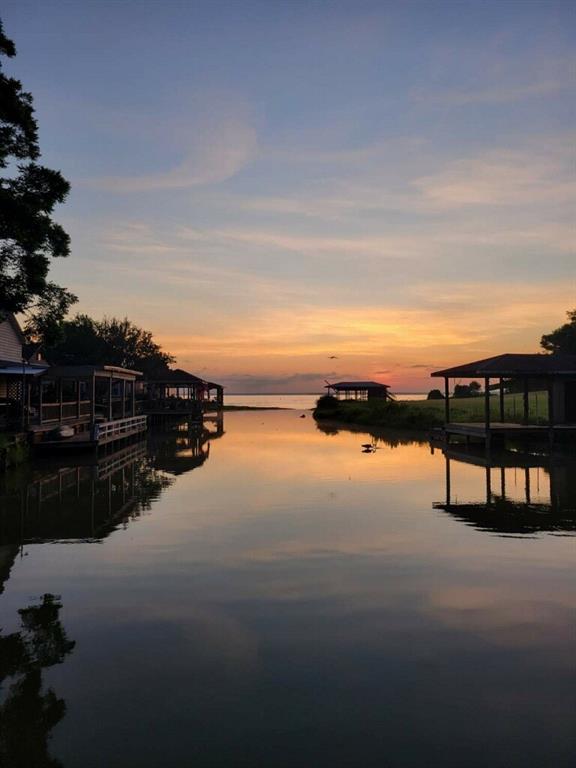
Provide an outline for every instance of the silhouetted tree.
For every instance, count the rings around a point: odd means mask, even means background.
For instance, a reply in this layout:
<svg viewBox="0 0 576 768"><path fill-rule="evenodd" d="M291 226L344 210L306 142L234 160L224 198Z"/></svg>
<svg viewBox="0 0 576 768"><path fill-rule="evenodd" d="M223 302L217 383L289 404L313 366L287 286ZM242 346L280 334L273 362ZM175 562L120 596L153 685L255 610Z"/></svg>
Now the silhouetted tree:
<svg viewBox="0 0 576 768"><path fill-rule="evenodd" d="M454 388L453 395L454 398L467 398L474 397L479 395L481 389L481 385L478 382L474 381L469 384L465 385L461 384L456 384Z"/></svg>
<svg viewBox="0 0 576 768"><path fill-rule="evenodd" d="M0 170L7 170L7 175L0 177L0 316L8 311L19 312L34 309L35 302L43 302L39 312L46 315L49 305L52 316L76 301L75 295L47 281L50 259L69 255L69 237L62 227L52 221L51 215L56 204L64 202L69 190L69 184L60 173L40 165L36 162L40 155L37 124L30 94L22 90L21 82L5 75L1 67L2 56L14 57L16 53L14 43L5 36L0 21Z"/></svg>
<svg viewBox="0 0 576 768"><path fill-rule="evenodd" d="M0 638L0 687L7 678L17 678L11 684L6 697L0 708L0 765L12 768L60 768L61 763L48 754L48 745L51 730L64 717L66 709L65 701L58 698L51 688L43 692L42 669L58 664L73 650L75 643L69 640L59 619L59 612L62 606L58 597L45 593L41 603L19 610L22 630Z"/></svg>
<svg viewBox="0 0 576 768"><path fill-rule="evenodd" d="M433 389L431 390L430 390L427 396L427 400L442 400L444 399L444 395L442 393L439 389Z"/></svg>
<svg viewBox="0 0 576 768"><path fill-rule="evenodd" d="M576 309L567 312L568 322L548 334L542 336L540 344L547 352L558 353L576 354Z"/></svg>
<svg viewBox="0 0 576 768"><path fill-rule="evenodd" d="M99 322L86 315L78 315L74 318L63 322L60 327L60 338L56 343L45 348L46 357L52 364L109 364L150 373L164 370L175 360L171 355L163 351L159 345L155 342L151 333L138 327L128 319L105 318Z"/></svg>

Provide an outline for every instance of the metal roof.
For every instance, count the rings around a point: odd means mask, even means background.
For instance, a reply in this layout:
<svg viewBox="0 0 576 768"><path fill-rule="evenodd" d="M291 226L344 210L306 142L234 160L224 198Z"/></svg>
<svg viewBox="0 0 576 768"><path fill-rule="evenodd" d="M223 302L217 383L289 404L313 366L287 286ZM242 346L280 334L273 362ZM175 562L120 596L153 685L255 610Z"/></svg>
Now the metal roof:
<svg viewBox="0 0 576 768"><path fill-rule="evenodd" d="M142 376L142 372L123 368L118 366L110 365L71 365L69 366L64 365L50 367L44 375L48 378L79 378L93 376L104 376L135 377Z"/></svg>
<svg viewBox="0 0 576 768"><path fill-rule="evenodd" d="M462 378L483 377L545 376L560 375L576 375L576 355L564 354L504 354L480 360L431 373L432 377Z"/></svg>
<svg viewBox="0 0 576 768"><path fill-rule="evenodd" d="M21 377L24 375L40 375L46 371L46 367L36 367L28 365L15 365L14 364L4 367L0 367L0 375L12 375Z"/></svg>
<svg viewBox="0 0 576 768"><path fill-rule="evenodd" d="M388 389L389 385L373 381L350 381L346 382L340 382L326 385L327 388L338 390L351 390L372 389L376 388L381 389Z"/></svg>
<svg viewBox="0 0 576 768"><path fill-rule="evenodd" d="M205 386L208 382L182 369L171 369L161 372L147 375L146 380L157 383L178 384L178 383L185 384L200 384Z"/></svg>

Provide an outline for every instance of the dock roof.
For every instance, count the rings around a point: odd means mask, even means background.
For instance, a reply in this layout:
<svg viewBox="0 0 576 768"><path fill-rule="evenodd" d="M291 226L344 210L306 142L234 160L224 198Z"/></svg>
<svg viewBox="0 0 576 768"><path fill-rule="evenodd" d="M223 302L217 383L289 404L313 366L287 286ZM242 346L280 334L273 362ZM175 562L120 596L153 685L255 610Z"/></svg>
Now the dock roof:
<svg viewBox="0 0 576 768"><path fill-rule="evenodd" d="M373 389L388 389L389 385L373 381L348 381L344 382L340 382L326 385L327 388L338 390L350 390Z"/></svg>
<svg viewBox="0 0 576 768"><path fill-rule="evenodd" d="M81 378L95 376L105 377L132 378L142 376L142 372L128 369L119 366L109 365L64 365L49 367L44 375L47 378Z"/></svg>
<svg viewBox="0 0 576 768"><path fill-rule="evenodd" d="M559 375L576 375L576 355L566 354L511 354L507 353L430 373L432 377L458 378L489 377L543 377Z"/></svg>

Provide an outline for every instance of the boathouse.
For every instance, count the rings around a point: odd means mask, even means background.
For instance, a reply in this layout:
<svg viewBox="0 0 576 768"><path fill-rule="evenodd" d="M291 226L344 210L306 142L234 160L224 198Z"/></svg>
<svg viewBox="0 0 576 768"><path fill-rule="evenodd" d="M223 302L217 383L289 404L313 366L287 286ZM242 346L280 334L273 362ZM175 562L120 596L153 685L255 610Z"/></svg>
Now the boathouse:
<svg viewBox="0 0 576 768"><path fill-rule="evenodd" d="M325 387L328 391L328 394L334 396L338 399L353 400L388 400L393 398L389 392L389 385L384 384L372 381L348 381L329 384Z"/></svg>
<svg viewBox="0 0 576 768"><path fill-rule="evenodd" d="M445 402L445 421L444 430L446 435L457 434L484 439L488 444L493 436L499 437L529 435L549 432L551 439L555 433L573 431L576 435L576 355L562 354L504 354L434 372L430 376L444 378ZM452 423L451 417L450 381L454 379L482 379L484 384L484 420L480 423ZM520 420L507 418L505 406L505 389L511 382L520 383L522 392L522 411ZM547 418L537 418L536 424L530 417L529 404L529 392L537 388L545 390L547 403ZM492 418L492 407L495 397L490 383L497 379L497 419Z"/></svg>
<svg viewBox="0 0 576 768"><path fill-rule="evenodd" d="M146 430L146 416L136 414L136 379L141 376L140 372L109 365L79 365L75 366L54 366L45 371L28 390L26 409L27 415L26 426L30 433L34 444L49 445L73 444L77 447L96 446L120 440Z"/></svg>
<svg viewBox="0 0 576 768"><path fill-rule="evenodd" d="M182 369L171 369L148 375L145 380L138 384L139 400L142 412L150 415L189 414L200 414L211 406L221 408L223 404L223 386L205 380Z"/></svg>

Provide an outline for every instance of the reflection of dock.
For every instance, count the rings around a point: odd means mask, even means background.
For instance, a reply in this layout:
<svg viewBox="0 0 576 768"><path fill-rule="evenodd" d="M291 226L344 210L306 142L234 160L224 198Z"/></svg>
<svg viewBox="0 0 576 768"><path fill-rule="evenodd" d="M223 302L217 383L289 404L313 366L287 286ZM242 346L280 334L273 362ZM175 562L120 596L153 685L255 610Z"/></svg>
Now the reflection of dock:
<svg viewBox="0 0 576 768"><path fill-rule="evenodd" d="M512 451L486 452L473 447L458 449L451 445L442 448L445 459L445 501L433 503L433 508L444 511L465 523L479 529L504 534L531 534L539 532L576 532L576 460L572 457L542 456ZM453 491L452 462L467 464L484 470L484 501L459 501ZM541 469L545 472L549 480L549 492L547 501L534 499L534 484L531 471ZM522 472L522 496L520 500L511 498L507 484L509 470Z"/></svg>
<svg viewBox="0 0 576 768"><path fill-rule="evenodd" d="M107 456L96 462L57 468L33 474L28 483L14 488L2 487L0 494L2 513L0 517L0 544L9 543L69 542L78 541L88 542L101 540L126 521L136 516L172 481L149 464L146 454L146 443L139 442Z"/></svg>

